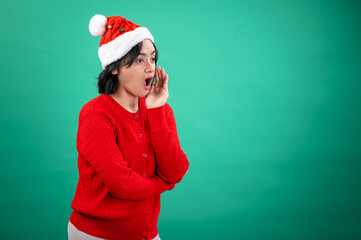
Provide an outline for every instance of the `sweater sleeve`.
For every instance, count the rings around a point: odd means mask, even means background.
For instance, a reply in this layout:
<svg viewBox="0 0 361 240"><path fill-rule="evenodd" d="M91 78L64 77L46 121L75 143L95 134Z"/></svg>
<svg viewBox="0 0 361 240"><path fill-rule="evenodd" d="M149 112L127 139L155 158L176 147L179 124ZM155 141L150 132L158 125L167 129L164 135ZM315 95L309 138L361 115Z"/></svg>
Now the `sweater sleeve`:
<svg viewBox="0 0 361 240"><path fill-rule="evenodd" d="M87 159L103 181L104 184L112 195L121 199L136 200L143 200L151 198L158 195L163 192L174 188L174 184L168 184L158 177L146 178L138 174L128 167L120 151L116 142L116 134L113 125L109 119L105 114L94 112L88 112L81 120L79 124L78 141L77 147L80 154Z"/></svg>
<svg viewBox="0 0 361 240"><path fill-rule="evenodd" d="M175 118L171 108L167 103L160 107L148 109L148 118L151 129L151 140L156 156L157 168L156 172L166 183L177 183L181 181L184 175L188 172L189 164L187 157L182 150L180 144L177 132Z"/></svg>

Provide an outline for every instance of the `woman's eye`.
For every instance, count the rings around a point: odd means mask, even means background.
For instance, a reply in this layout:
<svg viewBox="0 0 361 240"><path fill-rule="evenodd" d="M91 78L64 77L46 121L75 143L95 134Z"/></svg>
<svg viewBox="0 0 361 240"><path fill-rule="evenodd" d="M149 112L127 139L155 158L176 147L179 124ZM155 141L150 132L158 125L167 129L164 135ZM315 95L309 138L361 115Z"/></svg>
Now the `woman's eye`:
<svg viewBox="0 0 361 240"><path fill-rule="evenodd" d="M143 62L143 59L137 59L138 64L139 63ZM155 57L150 60L154 62L155 61Z"/></svg>

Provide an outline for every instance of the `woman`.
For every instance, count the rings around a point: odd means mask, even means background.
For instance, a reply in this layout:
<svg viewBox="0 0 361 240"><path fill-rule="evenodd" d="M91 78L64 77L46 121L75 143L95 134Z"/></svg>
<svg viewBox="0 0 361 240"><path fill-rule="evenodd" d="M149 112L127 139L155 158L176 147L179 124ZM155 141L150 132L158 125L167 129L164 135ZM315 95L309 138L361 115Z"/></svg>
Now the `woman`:
<svg viewBox="0 0 361 240"><path fill-rule="evenodd" d="M181 148L177 134L176 125L172 109L166 102L168 98L168 75L159 66L156 70L157 57L158 53L152 36L146 28L139 26L120 16L106 17L96 14L91 20L89 26L90 32L96 36L102 36L98 53L104 71L100 73L98 84L99 96L91 100L83 106L80 112L77 139L79 180L71 206L73 210L68 223L68 235L70 240L100 239L123 240L160 239L157 227L157 222L160 209L160 193L173 189L176 183L180 182L188 170L189 163ZM155 83L152 82L155 75Z"/></svg>

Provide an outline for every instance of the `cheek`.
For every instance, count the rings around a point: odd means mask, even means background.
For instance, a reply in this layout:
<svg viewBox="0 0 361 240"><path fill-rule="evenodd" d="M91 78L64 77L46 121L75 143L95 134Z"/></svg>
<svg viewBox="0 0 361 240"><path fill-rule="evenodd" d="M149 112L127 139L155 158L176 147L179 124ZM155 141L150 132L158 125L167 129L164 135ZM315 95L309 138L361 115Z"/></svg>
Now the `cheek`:
<svg viewBox="0 0 361 240"><path fill-rule="evenodd" d="M123 71L118 75L118 79L120 83L121 84L125 85L129 84L130 80L131 82L132 74L128 71Z"/></svg>
<svg viewBox="0 0 361 240"><path fill-rule="evenodd" d="M144 73L144 69L142 66L134 65L132 67L128 68L124 68L120 71L118 79L120 79L120 83L129 84L133 84L133 83L138 81L139 83L139 80L144 78L145 74ZM154 64L154 68L155 70L155 66ZM132 63L135 64L137 63Z"/></svg>
<svg viewBox="0 0 361 240"><path fill-rule="evenodd" d="M128 72L123 72L119 75L118 79L120 84L124 87L128 88L132 88L139 84L139 79L143 78L143 75L138 72L134 71L126 71Z"/></svg>

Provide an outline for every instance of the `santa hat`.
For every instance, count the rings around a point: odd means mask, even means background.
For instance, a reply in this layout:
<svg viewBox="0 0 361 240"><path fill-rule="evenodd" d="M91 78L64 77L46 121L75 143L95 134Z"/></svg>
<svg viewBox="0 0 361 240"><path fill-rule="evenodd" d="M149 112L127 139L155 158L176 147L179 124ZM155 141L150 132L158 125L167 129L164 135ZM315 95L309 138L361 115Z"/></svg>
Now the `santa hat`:
<svg viewBox="0 0 361 240"><path fill-rule="evenodd" d="M153 37L147 28L137 25L127 19L120 16L115 16L107 17L97 14L92 17L90 21L89 26L90 33L94 36L102 36L99 47L98 53L103 69L108 65L118 60L128 53L133 47L147 38L154 42L154 38Z"/></svg>

